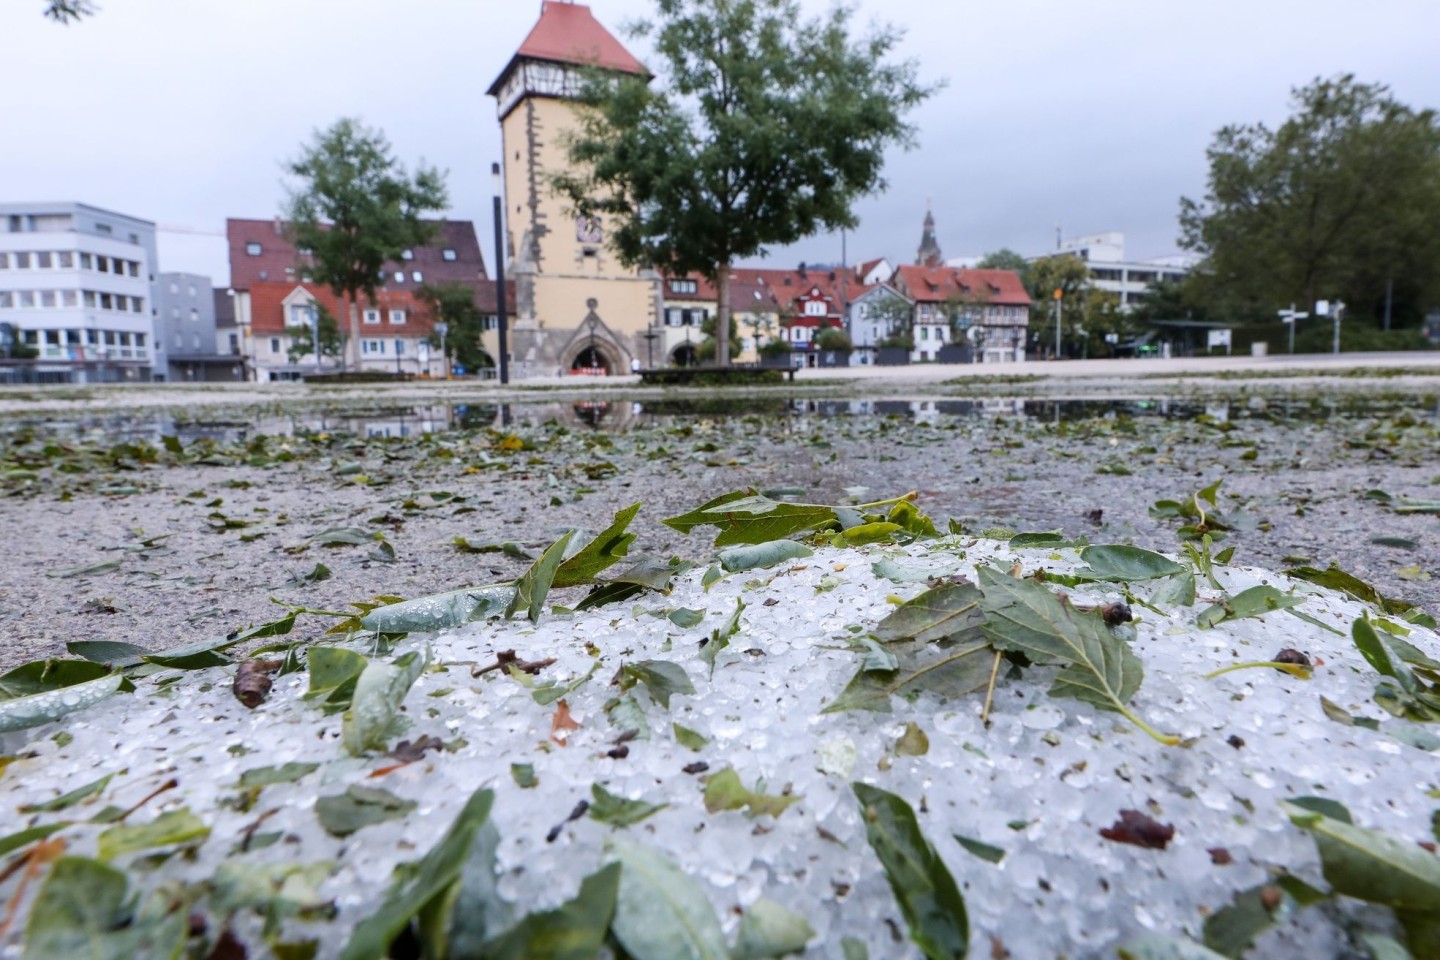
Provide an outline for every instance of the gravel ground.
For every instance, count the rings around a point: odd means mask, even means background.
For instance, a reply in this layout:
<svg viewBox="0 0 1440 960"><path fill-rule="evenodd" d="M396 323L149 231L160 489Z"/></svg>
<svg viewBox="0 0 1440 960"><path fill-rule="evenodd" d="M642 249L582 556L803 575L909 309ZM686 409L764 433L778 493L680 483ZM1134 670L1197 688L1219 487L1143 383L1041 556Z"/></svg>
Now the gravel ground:
<svg viewBox="0 0 1440 960"><path fill-rule="evenodd" d="M65 473L63 453L0 484L0 521L9 557L0 572L1 668L62 653L69 639L118 640L163 650L281 617L272 599L333 611L380 594L410 597L517 576L526 563L500 552L462 553L453 540L545 543L569 525L598 529L622 506L642 501L634 552L707 556L705 541L673 532L658 522L731 489L800 488L812 502L878 499L917 489L921 507L937 519L958 518L974 533L998 525L1022 531L1052 530L1175 552L1177 522L1148 516L1154 500L1183 498L1220 479L1222 512L1241 506L1252 527L1230 533L1237 563L1280 569L1303 557L1316 567L1334 562L1388 594L1440 613L1440 521L1432 514L1400 514L1368 491L1421 500L1440 500L1440 451L1433 401L1372 412L1365 398L1434 395L1434 378L1403 382L1345 379L1343 405L1289 383L1282 401L1264 399L1266 382L1126 382L1124 393L1194 397L1202 391L1229 396L1225 412L1197 419L1138 415L1052 422L1019 415L997 384L971 414L950 415L932 407L940 388L925 388L916 402L869 403L859 391L895 397L896 383L847 384L848 405L873 412L825 417L839 401L763 402L767 415L654 416L609 392L607 427L629 420L624 429L591 431L579 424L595 407L560 403L518 419L512 433L534 449L506 450L505 430L479 429L401 440L367 439L340 431L272 442L256 463L196 464L196 446L178 458L160 450L153 463L120 463L96 456L84 472ZM113 414L127 396L61 398L35 390L2 398L12 423L28 410L76 404ZM394 551L393 563L373 558L371 546L323 547L306 538L340 526L382 535ZM1101 395L1098 386L1055 383L1048 393ZM375 396L325 393L330 411ZM184 395L211 404L254 397L192 392ZM281 415L296 396L276 394L265 413ZM128 394L136 409L157 407L152 391ZM319 563L331 570L329 580L306 581ZM12 433L5 448L12 461L20 446ZM1030 397L1047 391L1027 383Z"/></svg>

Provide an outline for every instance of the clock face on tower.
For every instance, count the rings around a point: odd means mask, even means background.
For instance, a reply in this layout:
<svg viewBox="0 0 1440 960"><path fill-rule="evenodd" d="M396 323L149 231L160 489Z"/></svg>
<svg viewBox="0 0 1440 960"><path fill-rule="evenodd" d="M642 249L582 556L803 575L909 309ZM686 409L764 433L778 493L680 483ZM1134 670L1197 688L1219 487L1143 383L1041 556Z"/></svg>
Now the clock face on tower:
<svg viewBox="0 0 1440 960"><path fill-rule="evenodd" d="M577 242L589 244L599 244L602 239L602 230L601 221L598 216L577 216L576 221L576 236Z"/></svg>

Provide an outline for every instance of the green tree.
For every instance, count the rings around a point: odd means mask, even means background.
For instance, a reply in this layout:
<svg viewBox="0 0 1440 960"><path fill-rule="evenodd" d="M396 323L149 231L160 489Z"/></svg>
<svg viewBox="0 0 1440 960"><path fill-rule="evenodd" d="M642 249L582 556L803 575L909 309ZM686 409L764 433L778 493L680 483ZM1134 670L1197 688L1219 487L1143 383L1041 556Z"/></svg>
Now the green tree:
<svg viewBox="0 0 1440 960"><path fill-rule="evenodd" d="M868 318L876 323L878 331L882 331L881 338L877 346L913 348L913 326L914 314L913 305L899 294L888 291L879 295L868 304Z"/></svg>
<svg viewBox="0 0 1440 960"><path fill-rule="evenodd" d="M312 143L286 168L301 184L290 192L286 212L290 238L298 249L310 251L314 259L309 271L318 282L328 285L341 300L349 319L350 339L347 355L357 364L360 334L358 297L362 292L373 301L384 264L399 259L405 249L427 243L433 228L422 220L423 213L442 210L448 203L443 174L421 164L412 179L392 156L390 145L381 132L365 128L358 120L343 118L325 132L317 131Z"/></svg>
<svg viewBox="0 0 1440 960"><path fill-rule="evenodd" d="M1008 270L1016 272L1024 285L1029 286L1030 262L1020 254L1008 248L1003 248L991 252L982 257L977 266L982 269L993 269Z"/></svg>
<svg viewBox="0 0 1440 960"><path fill-rule="evenodd" d="M1072 255L1067 254L1042 258L1031 264L1027 289L1032 301L1028 328L1031 339L1049 349L1054 349L1056 316L1056 291L1060 291L1062 331L1065 325L1066 315L1074 311L1077 316L1089 284L1089 271L1084 261ZM1073 322L1074 315L1068 318Z"/></svg>
<svg viewBox="0 0 1440 960"><path fill-rule="evenodd" d="M448 327L443 346L447 355L447 368L451 357L470 372L494 366L495 361L483 347L484 317L475 301L475 290L465 284L451 283L440 285L427 285L420 288L416 295L427 311L431 323L444 322ZM432 334L431 342L434 347L441 348L441 337Z"/></svg>
<svg viewBox="0 0 1440 960"><path fill-rule="evenodd" d="M581 214L609 216L611 246L626 265L655 265L677 274L697 271L716 285L719 315L731 316L729 270L735 259L760 254L767 245L793 243L823 228L854 227L853 201L885 186L881 174L885 149L892 144L913 145L913 129L903 118L935 89L918 83L915 63L889 60L900 34L887 27L854 41L849 34L850 9L842 7L817 20L802 20L798 0L657 0L657 18L636 31L651 36L664 76L655 86L636 76L594 76L584 89L581 126L568 145L572 168L553 183ZM728 357L729 324L721 322L719 357Z"/></svg>
<svg viewBox="0 0 1440 960"><path fill-rule="evenodd" d="M78 22L86 16L93 16L98 10L92 0L48 0L43 15L63 25L67 25L73 22Z"/></svg>
<svg viewBox="0 0 1440 960"><path fill-rule="evenodd" d="M718 315L707 315L701 325L702 340L696 346L696 359L703 363L712 361L716 358L717 346L716 330ZM727 340L729 359L733 361L742 352L737 319L732 312L729 318L729 336Z"/></svg>
<svg viewBox="0 0 1440 960"><path fill-rule="evenodd" d="M1209 173L1204 200L1181 199L1181 244L1208 258L1197 278L1206 284L1207 297L1226 313L1273 314L1277 305L1312 304L1318 299L1344 299L1352 319L1383 314L1387 282L1392 280L1397 316L1418 324L1426 305L1440 294L1440 189L1440 124L1433 110L1416 111L1396 101L1384 85L1359 83L1349 74L1293 90L1294 114L1273 131L1262 124L1226 126L1217 133L1208 151Z"/></svg>
<svg viewBox="0 0 1440 960"><path fill-rule="evenodd" d="M343 357L345 346L345 339L341 333L337 319L324 305L317 302L315 304L318 338L320 357L336 359ZM315 344L311 326L307 324L285 326L284 333L289 339L287 357L290 363L297 363L301 357L311 354Z"/></svg>
<svg viewBox="0 0 1440 960"><path fill-rule="evenodd" d="M850 336L844 329L837 327L826 327L818 331L815 339L816 347L821 350L834 351L848 351L852 349L852 344Z"/></svg>

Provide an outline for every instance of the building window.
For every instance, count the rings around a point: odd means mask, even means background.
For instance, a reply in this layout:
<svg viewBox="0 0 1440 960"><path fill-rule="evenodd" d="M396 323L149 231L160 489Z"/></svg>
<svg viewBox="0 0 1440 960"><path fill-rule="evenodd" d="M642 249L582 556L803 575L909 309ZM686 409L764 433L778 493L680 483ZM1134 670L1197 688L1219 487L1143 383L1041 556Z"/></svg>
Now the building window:
<svg viewBox="0 0 1440 960"><path fill-rule="evenodd" d="M54 308L56 305L56 291L41 291L39 295L40 301L40 306L46 308Z"/></svg>
<svg viewBox="0 0 1440 960"><path fill-rule="evenodd" d="M269 340L270 354L280 354L280 338L276 337L271 337Z"/></svg>
<svg viewBox="0 0 1440 960"><path fill-rule="evenodd" d="M363 322L366 324L378 324L381 322L380 311L377 309L367 309L363 311Z"/></svg>
<svg viewBox="0 0 1440 960"><path fill-rule="evenodd" d="M192 298L196 297L197 293L196 287L192 284L188 286L188 295Z"/></svg>
<svg viewBox="0 0 1440 960"><path fill-rule="evenodd" d="M405 279L405 273L402 271L396 271L394 274L394 282L398 284L399 283L403 283Z"/></svg>
<svg viewBox="0 0 1440 960"><path fill-rule="evenodd" d="M444 248L442 251L442 260L449 262L453 262L457 260L457 252L451 248Z"/></svg>
<svg viewBox="0 0 1440 960"><path fill-rule="evenodd" d="M397 356L403 356L405 351L404 352L405 341L401 339L397 339L394 341L395 349L395 353Z"/></svg>
<svg viewBox="0 0 1440 960"><path fill-rule="evenodd" d="M405 310L401 309L393 309L389 311L389 322L393 325L404 325L407 320L407 315Z"/></svg>
<svg viewBox="0 0 1440 960"><path fill-rule="evenodd" d="M83 303L86 308L94 308L96 305L96 294L92 291L83 291Z"/></svg>
<svg viewBox="0 0 1440 960"><path fill-rule="evenodd" d="M76 307L78 304L78 293L74 290L66 290L61 292L61 304L65 307Z"/></svg>
<svg viewBox="0 0 1440 960"><path fill-rule="evenodd" d="M105 273L109 272L109 258L102 256L97 256L95 259L97 272Z"/></svg>
<svg viewBox="0 0 1440 960"><path fill-rule="evenodd" d="M139 314L144 312L144 302L142 298L136 297L131 297L131 306L132 312Z"/></svg>
<svg viewBox="0 0 1440 960"><path fill-rule="evenodd" d="M80 269L89 270L93 269L93 259L91 254L82 252L79 256Z"/></svg>
<svg viewBox="0 0 1440 960"><path fill-rule="evenodd" d="M14 254L14 264L16 269L29 269L31 265L31 256L29 252L21 251Z"/></svg>
<svg viewBox="0 0 1440 960"><path fill-rule="evenodd" d="M199 334L193 334L192 337L192 345L194 349L198 351L201 345L201 339Z"/></svg>
<svg viewBox="0 0 1440 960"><path fill-rule="evenodd" d="M73 269L74 261L74 257L72 253L68 251L61 251L56 254L58 268L66 270Z"/></svg>
<svg viewBox="0 0 1440 960"><path fill-rule="evenodd" d="M174 346L177 351L183 347L183 335L178 332L174 334ZM273 348L271 352L274 352Z"/></svg>
<svg viewBox="0 0 1440 960"><path fill-rule="evenodd" d="M0 253L0 270L8 269L10 265L9 260L9 255L1 250Z"/></svg>
<svg viewBox="0 0 1440 960"><path fill-rule="evenodd" d="M0 291L0 309L6 310L14 308L14 299L11 292L7 291Z"/></svg>
<svg viewBox="0 0 1440 960"><path fill-rule="evenodd" d="M105 235L110 235L113 233L113 229L109 224L97 223L96 228L97 233Z"/></svg>
<svg viewBox="0 0 1440 960"><path fill-rule="evenodd" d="M671 292L685 294L694 294L698 292L698 286L697 281L690 279L675 279L670 281Z"/></svg>
<svg viewBox="0 0 1440 960"><path fill-rule="evenodd" d="M36 269L52 269L52 254L47 251L35 252Z"/></svg>
<svg viewBox="0 0 1440 960"><path fill-rule="evenodd" d="M421 271L412 271L412 278L413 282L418 283L423 283L423 275Z"/></svg>
<svg viewBox="0 0 1440 960"><path fill-rule="evenodd" d="M248 242L245 247L246 254L250 256L259 256L262 252L261 244L257 242Z"/></svg>
<svg viewBox="0 0 1440 960"><path fill-rule="evenodd" d="M101 293L99 299L100 309L107 310L113 309L113 299L111 294L107 293Z"/></svg>
<svg viewBox="0 0 1440 960"><path fill-rule="evenodd" d="M404 261L410 261L414 259L413 251L410 249L404 249L401 254L401 259Z"/></svg>
<svg viewBox="0 0 1440 960"><path fill-rule="evenodd" d="M814 300L805 302L804 312L806 316L823 316L827 313L823 301Z"/></svg>
<svg viewBox="0 0 1440 960"><path fill-rule="evenodd" d="M362 340L362 353L369 354L385 354L384 340L376 340Z"/></svg>
<svg viewBox="0 0 1440 960"><path fill-rule="evenodd" d="M178 294L178 284L172 281L169 285L169 291L172 295L174 294Z"/></svg>
<svg viewBox="0 0 1440 960"><path fill-rule="evenodd" d="M199 315L198 310L191 308L189 316L190 321L195 322L199 322Z"/></svg>

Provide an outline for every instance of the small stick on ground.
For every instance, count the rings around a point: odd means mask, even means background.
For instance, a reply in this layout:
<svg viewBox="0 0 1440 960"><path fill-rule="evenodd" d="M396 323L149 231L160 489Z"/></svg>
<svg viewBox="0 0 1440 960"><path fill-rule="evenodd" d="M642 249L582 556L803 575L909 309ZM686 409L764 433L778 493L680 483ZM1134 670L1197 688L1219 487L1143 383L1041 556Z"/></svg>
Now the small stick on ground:
<svg viewBox="0 0 1440 960"><path fill-rule="evenodd" d="M998 649L995 653L982 712L982 724L987 730L990 725L989 715L992 707L994 693L998 676L998 672L1003 655Z"/></svg>
<svg viewBox="0 0 1440 960"><path fill-rule="evenodd" d="M477 678L482 675L496 670L507 670L512 666L524 672L535 675L545 668L556 663L556 658L548 658L536 661L524 661L519 659L513 650L499 652L495 662L484 667L472 669L472 678Z"/></svg>

